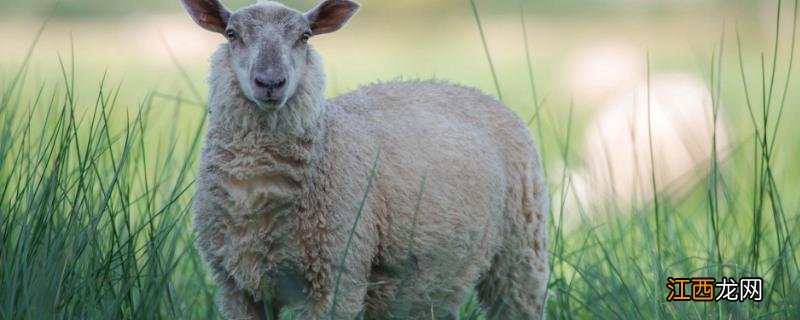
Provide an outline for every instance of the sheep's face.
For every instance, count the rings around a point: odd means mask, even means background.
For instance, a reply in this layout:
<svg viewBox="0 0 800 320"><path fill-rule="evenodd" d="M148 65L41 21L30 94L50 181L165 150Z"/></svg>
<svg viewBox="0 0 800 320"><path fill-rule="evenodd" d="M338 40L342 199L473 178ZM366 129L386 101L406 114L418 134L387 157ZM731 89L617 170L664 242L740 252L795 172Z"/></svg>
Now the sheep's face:
<svg viewBox="0 0 800 320"><path fill-rule="evenodd" d="M264 1L233 12L228 11L218 0L182 0L185 7L196 22L205 29L223 34L228 39L229 63L245 96L263 110L274 110L280 108L294 96L296 90L304 81L308 65L314 61L308 43L309 37L335 31L342 27L359 8L358 4L349 0L326 0L305 14L276 2Z"/></svg>
<svg viewBox="0 0 800 320"><path fill-rule="evenodd" d="M235 73L241 88L245 95L263 109L281 107L293 94L305 70L306 62L309 58L307 41L311 34L310 26L303 14L276 3L265 3L244 8L232 14L225 31L228 42L230 64Z"/></svg>

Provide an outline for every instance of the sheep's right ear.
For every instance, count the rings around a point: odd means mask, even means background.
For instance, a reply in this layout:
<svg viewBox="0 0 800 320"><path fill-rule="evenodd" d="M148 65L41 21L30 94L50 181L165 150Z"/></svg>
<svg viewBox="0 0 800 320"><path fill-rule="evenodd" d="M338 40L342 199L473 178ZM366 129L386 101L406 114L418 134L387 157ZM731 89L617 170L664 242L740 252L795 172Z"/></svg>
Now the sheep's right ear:
<svg viewBox="0 0 800 320"><path fill-rule="evenodd" d="M231 14L229 10L217 0L181 0L184 7L188 12L194 21L203 28L210 31L224 34Z"/></svg>

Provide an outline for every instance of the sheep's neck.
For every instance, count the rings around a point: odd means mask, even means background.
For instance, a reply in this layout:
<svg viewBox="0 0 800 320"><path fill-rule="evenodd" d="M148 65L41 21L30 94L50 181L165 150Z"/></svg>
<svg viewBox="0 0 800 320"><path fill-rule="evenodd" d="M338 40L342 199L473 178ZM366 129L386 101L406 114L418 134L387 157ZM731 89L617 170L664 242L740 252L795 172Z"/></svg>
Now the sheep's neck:
<svg viewBox="0 0 800 320"><path fill-rule="evenodd" d="M221 156L220 168L227 181L223 182L234 201L240 204L248 214L272 214L285 213L287 209L302 210L307 207L310 180L325 132L324 118L316 108L321 108L320 95L313 95L301 91L297 97L290 99L285 106L276 111L261 110L253 103L240 94L225 96L217 96L210 108L208 141L211 153ZM212 92L221 92L216 88L212 88Z"/></svg>
<svg viewBox="0 0 800 320"><path fill-rule="evenodd" d="M209 142L215 142L218 151L227 154L229 167L228 174L235 180L243 181L270 178L266 181L274 181L273 177L281 177L280 181L286 181L286 185L298 187L308 181L306 175L313 165L324 133L324 119L310 112L305 116L314 116L309 119L301 119L302 127L287 131L280 125L275 125L274 114L259 109L252 103L240 97L211 109L212 113L209 123ZM297 106L291 101L285 107L287 111L302 110L310 106Z"/></svg>

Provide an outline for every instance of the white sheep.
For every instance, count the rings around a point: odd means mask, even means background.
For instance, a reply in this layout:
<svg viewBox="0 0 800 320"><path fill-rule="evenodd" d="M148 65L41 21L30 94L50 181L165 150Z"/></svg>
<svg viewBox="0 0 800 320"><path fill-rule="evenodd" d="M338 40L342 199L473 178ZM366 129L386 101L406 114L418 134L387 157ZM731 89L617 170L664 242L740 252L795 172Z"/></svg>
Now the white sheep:
<svg viewBox="0 0 800 320"><path fill-rule="evenodd" d="M608 101L590 121L585 132L586 137L583 152L584 165L572 175L572 184L575 194L567 198L568 211L574 214L581 206L587 212L593 212L608 205L624 210L653 199L653 174L656 180L656 187L659 193L668 193L678 190L686 190L684 186L696 183L709 168L712 158L713 143L716 143L717 156L720 161L727 155L730 144L724 119L719 113L715 124L712 94L702 79L690 74L680 73L654 74L649 81L644 80Z"/></svg>
<svg viewBox="0 0 800 320"><path fill-rule="evenodd" d="M307 41L310 37L339 30L360 7L350 0L327 0L305 14L273 2L260 2L232 13L216 0L183 0L184 5L198 25L228 37L211 60L208 129L197 182L194 222L198 248L220 287L218 305L226 318L245 319L275 316L283 309L294 309L301 319L353 319L363 314L367 319L402 318L454 318L465 299L475 287L490 317L513 319L537 319L543 311L548 274L548 255L546 247L546 187L538 154L526 126L502 103L473 89L436 81L393 82L366 86L331 100L324 100L324 71L320 57Z"/></svg>
<svg viewBox="0 0 800 320"><path fill-rule="evenodd" d="M561 80L562 86L578 106L598 106L610 96L634 84L644 72L645 60L640 50L628 42L615 40L599 40L571 50L564 60Z"/></svg>

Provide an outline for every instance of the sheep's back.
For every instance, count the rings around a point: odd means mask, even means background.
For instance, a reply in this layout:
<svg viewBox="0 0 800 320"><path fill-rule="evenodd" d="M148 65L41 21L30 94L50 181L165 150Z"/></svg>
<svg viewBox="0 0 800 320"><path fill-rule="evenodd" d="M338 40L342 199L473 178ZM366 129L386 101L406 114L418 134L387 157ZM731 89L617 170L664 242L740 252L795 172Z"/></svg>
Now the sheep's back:
<svg viewBox="0 0 800 320"><path fill-rule="evenodd" d="M455 143L457 138L473 136L479 139L464 143L465 147L478 145L488 152L492 148L503 156L504 160L511 160L519 155L528 156L535 152L533 142L526 126L516 114L496 99L473 88L436 80L426 81L400 81L372 84L328 101L329 118L346 118L345 122L360 126L358 130L375 138L374 143L401 143L408 142L417 144L423 141L434 142L438 140Z"/></svg>

